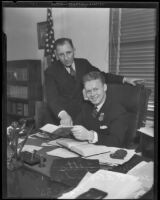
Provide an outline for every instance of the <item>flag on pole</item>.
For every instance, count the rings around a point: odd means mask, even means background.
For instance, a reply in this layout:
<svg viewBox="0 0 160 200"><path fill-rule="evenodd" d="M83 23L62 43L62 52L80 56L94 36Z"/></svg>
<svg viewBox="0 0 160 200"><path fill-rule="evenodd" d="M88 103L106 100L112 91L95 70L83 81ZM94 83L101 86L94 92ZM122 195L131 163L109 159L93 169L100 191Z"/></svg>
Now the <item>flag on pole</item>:
<svg viewBox="0 0 160 200"><path fill-rule="evenodd" d="M51 8L47 8L47 31L45 37L45 43L43 59L42 70L42 77L43 93L44 94L43 97L44 99L42 100L46 101L45 89L45 85L44 83L45 81L44 72L47 68L56 58L54 52L54 43L55 41L54 36L53 21L52 14L52 10Z"/></svg>
<svg viewBox="0 0 160 200"><path fill-rule="evenodd" d="M47 32L45 36L45 43L44 56L50 59L51 63L52 62L55 60L54 47L54 43L55 41L54 36L53 21L52 14L52 10L51 8L47 8Z"/></svg>

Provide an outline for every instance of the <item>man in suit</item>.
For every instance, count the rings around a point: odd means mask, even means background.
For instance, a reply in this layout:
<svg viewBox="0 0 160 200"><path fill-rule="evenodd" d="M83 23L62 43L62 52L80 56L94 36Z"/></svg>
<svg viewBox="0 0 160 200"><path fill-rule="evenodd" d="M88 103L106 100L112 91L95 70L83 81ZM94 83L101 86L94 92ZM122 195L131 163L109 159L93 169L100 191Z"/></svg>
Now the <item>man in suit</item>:
<svg viewBox="0 0 160 200"><path fill-rule="evenodd" d="M74 58L75 49L73 45L72 40L67 38L60 38L55 41L55 52L57 60L45 71L45 86L46 96L48 111L46 118L46 122L51 123L66 125L73 125L73 120L77 115L79 113L84 102L83 100L82 87L82 77L86 74L91 71L99 71L99 69L91 65L88 60L79 58ZM106 83L117 83L121 84L127 82L134 85L135 84L134 79L129 79L125 77L102 72L104 74Z"/></svg>
<svg viewBox="0 0 160 200"><path fill-rule="evenodd" d="M125 147L125 135L127 131L128 127L128 122L130 115L123 106L110 100L110 98L107 94L107 85L104 77L102 73L94 71L87 74L83 77L84 92L89 101L85 103L81 111L74 122L75 126L71 129L74 137L79 140L86 140L90 142L90 143L94 143L103 145L119 147Z"/></svg>

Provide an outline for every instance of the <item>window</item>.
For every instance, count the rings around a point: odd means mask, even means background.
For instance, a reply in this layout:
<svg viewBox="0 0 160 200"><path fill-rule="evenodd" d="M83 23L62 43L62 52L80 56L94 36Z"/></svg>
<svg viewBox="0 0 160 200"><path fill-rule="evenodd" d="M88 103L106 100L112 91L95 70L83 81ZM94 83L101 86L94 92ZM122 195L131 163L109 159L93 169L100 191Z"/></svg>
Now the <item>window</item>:
<svg viewBox="0 0 160 200"><path fill-rule="evenodd" d="M155 58L155 51L156 29L156 9L128 8L112 8L110 14L110 51L109 55L110 67L109 69L111 73L113 73L126 76L127 77L145 79L145 87L151 88L152 91L149 99L148 112L148 119L149 117L153 118L154 104L154 80Z"/></svg>

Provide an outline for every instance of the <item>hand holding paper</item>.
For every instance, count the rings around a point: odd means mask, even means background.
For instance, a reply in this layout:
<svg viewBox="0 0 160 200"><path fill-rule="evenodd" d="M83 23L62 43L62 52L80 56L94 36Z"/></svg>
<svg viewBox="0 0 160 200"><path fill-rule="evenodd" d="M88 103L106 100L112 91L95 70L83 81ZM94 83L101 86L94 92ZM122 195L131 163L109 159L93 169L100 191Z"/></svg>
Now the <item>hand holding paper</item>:
<svg viewBox="0 0 160 200"><path fill-rule="evenodd" d="M88 140L88 141L92 140L94 136L93 137L93 133L89 131L84 127L80 125L75 125L77 126L74 126L71 130L73 134L74 137L79 140Z"/></svg>

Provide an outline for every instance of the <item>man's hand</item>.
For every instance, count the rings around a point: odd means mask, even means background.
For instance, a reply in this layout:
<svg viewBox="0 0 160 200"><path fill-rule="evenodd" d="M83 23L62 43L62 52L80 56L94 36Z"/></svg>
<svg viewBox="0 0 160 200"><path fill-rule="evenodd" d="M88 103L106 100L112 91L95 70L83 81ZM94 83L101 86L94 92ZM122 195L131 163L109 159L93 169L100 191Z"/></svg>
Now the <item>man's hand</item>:
<svg viewBox="0 0 160 200"><path fill-rule="evenodd" d="M73 134L74 137L79 140L85 140L92 141L94 137L94 134L88 130L84 127L80 125L75 125L77 126L74 126L71 130Z"/></svg>
<svg viewBox="0 0 160 200"><path fill-rule="evenodd" d="M143 79L131 78L124 77L123 79L123 83L128 83L134 86L138 84L144 84L145 81Z"/></svg>
<svg viewBox="0 0 160 200"><path fill-rule="evenodd" d="M72 118L71 117L66 111L62 111L59 115L60 120L60 124L66 126L72 126L73 124Z"/></svg>

